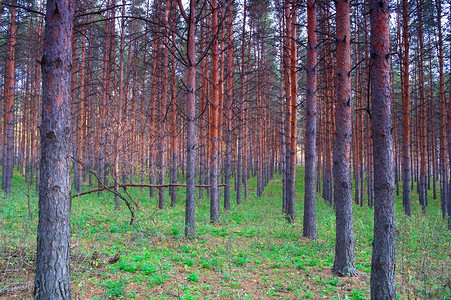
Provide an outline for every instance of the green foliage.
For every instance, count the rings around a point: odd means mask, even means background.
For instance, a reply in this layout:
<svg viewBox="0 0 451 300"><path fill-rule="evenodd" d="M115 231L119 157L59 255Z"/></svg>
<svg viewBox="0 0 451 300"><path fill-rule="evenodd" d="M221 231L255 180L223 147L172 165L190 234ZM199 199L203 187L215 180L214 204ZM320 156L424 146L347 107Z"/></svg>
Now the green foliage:
<svg viewBox="0 0 451 300"><path fill-rule="evenodd" d="M119 297L125 294L125 285L126 283L122 280L118 280L120 281L107 281L106 283L102 283L102 285L105 289L106 295L109 297L114 298Z"/></svg>
<svg viewBox="0 0 451 300"><path fill-rule="evenodd" d="M296 184L296 223L288 225L280 212L282 188L280 176L271 180L261 198L255 197L256 178L251 178L248 200L239 206L233 205L229 212L221 211L220 224L210 224L209 219L209 200L207 195L196 203L196 238L184 240L184 207L181 200L176 207L163 210L156 209L156 199L148 199L148 190L136 188L128 190L142 208L136 210L135 225L129 226L129 213L123 203L120 211L115 210L112 196L105 192L101 196L90 194L72 200L71 224L72 236L72 277L75 292L81 299L104 298L140 299L154 289L161 291L161 295L150 299L170 298L174 295L182 299L212 299L216 298L251 299L286 298L309 299L368 299L372 244L373 210L366 207L354 206L355 254L359 278L352 280L335 277L329 273L334 261L335 220L334 209L317 196L317 223L318 239L311 241L302 238L303 192L303 171L299 168ZM410 298L445 299L451 297L447 284L451 273L448 254L451 247L451 234L441 216L439 200L430 200L427 214L423 214L418 205L418 196L412 192L413 216L409 218L402 214L401 196L396 197L397 226L396 273L398 293L401 299ZM33 264L36 238L38 198L34 187L29 188L17 174L13 181L13 193L7 197L0 192L0 271L22 266L21 257L27 257L27 264ZM119 261L113 265L92 266L89 262L94 250L112 257L119 249L122 253ZM28 280L21 272L7 274L14 282ZM32 220L28 215L27 193L30 197ZM179 200L183 199L185 191L181 188L177 190ZM100 289L103 294L89 294Z"/></svg>
<svg viewBox="0 0 451 300"><path fill-rule="evenodd" d="M197 273L192 273L187 275L187 280L190 282L195 283L199 281L199 277Z"/></svg>

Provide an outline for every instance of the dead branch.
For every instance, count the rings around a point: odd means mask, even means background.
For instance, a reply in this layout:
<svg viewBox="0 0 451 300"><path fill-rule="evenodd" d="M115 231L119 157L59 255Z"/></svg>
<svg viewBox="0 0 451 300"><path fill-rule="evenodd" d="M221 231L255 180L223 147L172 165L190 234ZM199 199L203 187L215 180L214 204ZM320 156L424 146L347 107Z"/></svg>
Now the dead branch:
<svg viewBox="0 0 451 300"><path fill-rule="evenodd" d="M131 214L130 225L132 226L134 221L135 215L129 201L118 192L114 190L114 186L106 186L101 180L96 173L89 168L76 158L72 156L71 157L72 159L83 166L89 172L94 175L100 185L102 186L100 190L98 188L97 191L106 190L116 195L123 200L126 204ZM74 198L73 195L72 198Z"/></svg>
<svg viewBox="0 0 451 300"><path fill-rule="evenodd" d="M139 187L160 188L164 188L173 186L180 187L186 187L186 184L165 184L161 185L147 184L119 184L119 188L135 187ZM99 188L86 191L73 195L72 194L72 198L80 197L81 196L88 194L105 190L109 190L114 188L114 184L110 186L103 186ZM212 186L210 185L195 185L195 187L204 188L208 188ZM226 184L220 184L217 186L222 187L226 186Z"/></svg>

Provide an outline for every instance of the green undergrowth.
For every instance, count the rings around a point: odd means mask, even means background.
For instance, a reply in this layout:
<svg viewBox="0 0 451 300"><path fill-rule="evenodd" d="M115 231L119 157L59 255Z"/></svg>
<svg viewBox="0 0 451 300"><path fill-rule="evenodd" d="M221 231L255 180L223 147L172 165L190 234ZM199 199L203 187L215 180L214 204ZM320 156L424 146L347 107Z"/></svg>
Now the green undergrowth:
<svg viewBox="0 0 451 300"><path fill-rule="evenodd" d="M302 239L303 191L303 168L299 166L296 181L296 224L288 224L281 213L282 178L277 175L270 181L261 198L256 197L256 178L250 179L248 197L241 205L233 204L230 211L221 210L220 224L210 224L209 219L209 199L205 190L203 199L197 199L196 224L196 238L184 239L184 188L177 188L177 205L173 208L169 208L170 196L166 190L167 209L158 211L156 198L150 199L148 189L130 188L130 194L139 204L134 223L130 225L130 213L122 201L120 211L114 210L113 196L104 191L102 197L95 193L73 199L71 216L72 282L74 299L266 299L368 299L372 244L373 210L367 207L354 206L355 251L358 276L353 278L334 277L330 271L334 261L335 217L333 208L317 196L317 222L318 240ZM398 298L445 299L450 296L451 235L440 213L440 200L430 200L427 214L423 214L418 204L418 195L412 193L413 216L409 218L402 214L401 196L396 196L397 232L396 274ZM34 187L25 183L17 173L13 181L13 192L10 196L0 195L0 289L15 284L32 282L38 212L38 198ZM120 261L109 265L106 260L120 251ZM92 256L95 250L106 258L94 261ZM31 298L30 290L21 292L25 299ZM232 203L236 199L232 191Z"/></svg>

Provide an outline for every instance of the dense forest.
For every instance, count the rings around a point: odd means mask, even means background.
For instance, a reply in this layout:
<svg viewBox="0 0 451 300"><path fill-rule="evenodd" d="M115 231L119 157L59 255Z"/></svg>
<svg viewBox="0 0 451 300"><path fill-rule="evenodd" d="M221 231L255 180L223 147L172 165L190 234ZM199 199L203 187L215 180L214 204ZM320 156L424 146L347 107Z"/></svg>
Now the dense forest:
<svg viewBox="0 0 451 300"><path fill-rule="evenodd" d="M79 299L99 296L97 292L83 294L81 274L101 267L107 274L118 270L128 274L140 273L160 277L148 290L133 293L129 276L104 283L101 298L140 298L157 290L161 297L189 299L193 294L200 298L445 298L451 294L449 247L451 242L451 2L438 0L0 0L0 80L3 109L1 109L2 198L0 204L0 264L31 266L34 283L19 283L25 279L0 266L0 294L28 298L32 289L35 299ZM270 240L279 245L316 243L324 246L330 240L331 260L310 266L331 273L327 280L356 277L364 283L362 295L342 289L324 294L311 286L310 296L296 289L272 289L263 295L245 282L242 294L218 295L181 288L177 274L162 276L165 269L160 257L159 268L147 274L136 260L133 273L125 267L135 248L145 240L169 257L200 251L199 239L207 243L226 243L212 233L223 229L231 236L251 229L264 231L291 228L291 233ZM95 222L110 234L136 232L138 241L109 237L114 247L90 235L82 237L81 225ZM421 257L404 260L416 244L434 246L438 255L431 258L438 266L425 278L428 269ZM371 266L361 267L361 221L371 224L364 233ZM407 286L415 286L403 263L414 265L425 283L412 292ZM207 269L226 274L222 267L208 265L182 279L194 285ZM258 264L243 254L233 264L258 270ZM291 267L279 267L289 272L300 268L294 254L290 256ZM405 249L407 235L425 234L423 239L414 241ZM177 293L167 292L168 276L177 282ZM13 232L26 229L27 240L20 242ZM325 232L329 214L333 214L332 235ZM268 222L254 224L252 214L259 214ZM237 251L244 254L247 242L237 242ZM122 293L113 293L114 284L122 283ZM184 271L196 264L182 259ZM310 257L318 249L300 248ZM244 222L247 227L231 229L230 225ZM172 235L154 229L172 228ZM25 216L13 213L21 205Z"/></svg>

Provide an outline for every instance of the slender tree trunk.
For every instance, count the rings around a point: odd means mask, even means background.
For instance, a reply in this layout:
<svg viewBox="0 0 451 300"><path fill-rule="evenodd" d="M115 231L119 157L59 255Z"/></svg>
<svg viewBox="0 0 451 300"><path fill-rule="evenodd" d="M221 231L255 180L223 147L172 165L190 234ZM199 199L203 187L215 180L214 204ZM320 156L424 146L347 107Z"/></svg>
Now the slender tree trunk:
<svg viewBox="0 0 451 300"><path fill-rule="evenodd" d="M246 0L244 0L244 11L242 32L241 51L241 69L240 76L241 94L239 100L238 115L239 113L238 126L238 136L237 165L236 174L237 172L236 181L237 191L236 199L236 203L239 204L241 203L241 192L242 170L242 163L243 159L242 155L243 149L242 151L243 146L242 142L244 114L243 111L243 105L245 86L245 52L246 44L245 40L246 34L246 21L247 13Z"/></svg>
<svg viewBox="0 0 451 300"><path fill-rule="evenodd" d="M211 117L210 139L211 141L210 166L210 186L211 184L210 193L210 221L213 223L219 223L219 189L218 185L219 165L219 118L219 76L218 72L219 68L219 44L218 40L219 36L218 13L218 0L211 0L212 18L212 38L214 39L211 47L212 55L211 59L212 63L211 79L212 85Z"/></svg>
<svg viewBox="0 0 451 300"><path fill-rule="evenodd" d="M427 136L428 151L430 155L430 159L428 159L428 189L430 189L430 179L432 179L433 200L437 200L436 193L436 143L435 122L434 117L435 113L434 98L435 100L434 93L433 76L433 72L429 71L429 102L427 110L428 123L428 127L427 129L429 133ZM432 62L433 48L431 43L429 40L429 50L428 61L429 69L432 70L433 66ZM396 158L396 151L395 156ZM396 141L396 135L395 138ZM395 178L396 181L396 175Z"/></svg>
<svg viewBox="0 0 451 300"><path fill-rule="evenodd" d="M409 65L409 43L408 20L408 0L403 0L403 6L402 10L403 18L403 34L402 36L404 48L402 70L402 83L403 87L402 100L402 124L403 130L402 149L403 189L403 205L406 215L411 216L410 185L410 177L411 173L410 164L410 102Z"/></svg>
<svg viewBox="0 0 451 300"><path fill-rule="evenodd" d="M232 165L231 159L232 135L232 119L233 75L233 58L233 10L234 0L229 0L227 14L228 14L227 35L227 62L226 85L226 98L225 105L226 127L226 142L225 165L225 183L226 185L224 189L224 206L225 210L230 210L230 185Z"/></svg>
<svg viewBox="0 0 451 300"><path fill-rule="evenodd" d="M157 177L157 185L163 185L165 181L165 169L166 165L165 154L166 150L165 135L165 124L164 120L165 116L168 93L168 88L169 78L168 74L169 54L167 49L165 45L168 45L169 40L168 36L169 20L169 11L170 1L168 0L165 5L164 17L165 31L163 34L164 38L160 41L160 45L161 51L163 55L163 62L162 87L161 98L159 104L158 120L160 125L159 124L158 137L158 153L157 168L158 172ZM164 188L160 188L158 191L158 205L159 209L165 209L165 197Z"/></svg>
<svg viewBox="0 0 451 300"><path fill-rule="evenodd" d="M418 0L418 26L419 52L418 62L420 103L419 114L419 123L418 132L420 151L420 172L418 182L418 186L419 200L421 207L422 205L423 212L426 212L427 204L427 193L426 178L427 174L426 149L426 112L425 86L424 71L424 47L422 7L422 2Z"/></svg>
<svg viewBox="0 0 451 300"><path fill-rule="evenodd" d="M157 134L155 130L157 122L156 121L156 109L157 111L156 102L156 90L157 80L156 76L157 64L158 54L157 56L158 49L158 45L157 38L155 38L153 44L152 64L152 68L151 75L152 73L151 96L150 111L151 119L151 125L150 123L151 131L151 141L149 147L149 180L150 184L153 184L155 180L155 169L156 159L155 150L156 138ZM154 188L149 188L149 197L152 198L154 197ZM156 0L155 5L156 9L159 5L159 0ZM158 30L156 27L155 25L154 30Z"/></svg>
<svg viewBox="0 0 451 300"><path fill-rule="evenodd" d="M121 34L119 50L119 79L118 86L119 84L118 106L116 112L117 113L114 134L115 134L114 139L114 189L116 193L114 196L115 208L117 211L120 207L119 196L118 198L120 177L119 170L120 157L124 148L124 141L123 126L125 119L125 113L123 113L124 106L126 105L124 87L124 69L125 39L125 0L122 0Z"/></svg>
<svg viewBox="0 0 451 300"><path fill-rule="evenodd" d="M332 271L339 276L354 276L358 273L355 267L354 250L353 216L352 205L352 187L350 171L350 158L352 123L351 109L352 105L350 75L351 77L350 18L350 2L346 0L337 0L336 24L337 46L337 96L335 120L336 124L335 137L333 170L334 180L334 194L336 218L336 236L335 259L334 265Z"/></svg>
<svg viewBox="0 0 451 300"><path fill-rule="evenodd" d="M332 33L330 19L331 18L329 5L326 8L327 34L329 41L326 46L326 61L327 65L326 78L326 118L326 152L327 154L325 170L325 199L331 206L333 203L333 182L332 178L333 172L333 157L334 129L335 115L334 110L334 97L335 97L333 85L334 77L334 61L332 51Z"/></svg>
<svg viewBox="0 0 451 300"><path fill-rule="evenodd" d="M70 219L71 189L69 169L70 165L69 156L71 155L70 140L71 129L70 114L72 54L72 42L73 20L75 5L73 0L47 0L44 46L44 52L41 63L43 79L43 96L41 134L41 154L39 204L39 216L37 244L36 274L34 288L34 299L71 299L70 274Z"/></svg>
<svg viewBox="0 0 451 300"><path fill-rule="evenodd" d="M206 122L206 117L204 117L208 115L208 109L206 98L208 85L206 83L207 72L206 69L207 64L206 60L202 60L200 64L200 73L205 75L201 77L200 83L199 104L201 116L200 115L199 126L200 127L199 134L199 148L200 152L198 153L199 161L199 184L203 184L207 182L208 178L207 171L208 160L207 157L208 146L206 130L207 125ZM201 39L204 38L204 29L205 27L202 21L200 28L200 35ZM198 195L199 199L202 199L204 190L203 188L199 188L199 193ZM200 48L201 53L205 52L201 43Z"/></svg>
<svg viewBox="0 0 451 300"><path fill-rule="evenodd" d="M84 114L85 110L84 106L85 102L85 74L86 52L86 42L85 25L81 29L81 43L80 74L79 83L80 87L78 108L77 131L77 141L76 156L78 160L83 162L83 144ZM82 175L83 169L82 164L75 162L74 171L74 187L77 192L81 192L82 186ZM83 11L86 12L86 2L85 2ZM84 17L82 22L86 21Z"/></svg>
<svg viewBox="0 0 451 300"><path fill-rule="evenodd" d="M109 87L110 77L109 71L110 65L109 61L110 45L110 22L106 21L105 24L105 36L103 58L102 91L101 101L100 108L100 116L106 116L107 97L107 91ZM104 174L106 167L105 157L106 147L106 126L107 118L100 118L99 138L99 142L97 162L98 167L97 170L98 175L101 179ZM112 10L110 8L108 11L108 17L111 17ZM108 8L110 7L110 1L108 0L106 7ZM102 187L101 183L98 181L98 188ZM102 196L102 191L99 191L99 196Z"/></svg>
<svg viewBox="0 0 451 300"><path fill-rule="evenodd" d="M11 193L11 183L13 175L14 157L14 98L15 76L15 56L16 34L16 9L13 5L11 8L11 14L9 38L8 53L5 69L6 69L4 87L5 85L4 96L4 129L3 140L4 144L3 151L2 188L6 195ZM12 4L15 5L17 1L13 0Z"/></svg>
<svg viewBox="0 0 451 300"><path fill-rule="evenodd" d="M303 229L303 236L311 239L316 238L315 217L316 208L315 207L315 168L316 146L316 140L317 110L316 97L317 73L316 69L317 61L317 36L316 31L317 27L316 0L308 0L307 5L307 32L308 36L307 55L307 75L306 98L306 139L305 144L306 148L305 182L305 191Z"/></svg>
<svg viewBox="0 0 451 300"><path fill-rule="evenodd" d="M183 8L181 1L179 0L178 2L180 10L188 25L188 41L187 46L188 64L187 87L188 91L187 102L187 134L186 138L187 158L186 163L187 177L185 221L185 237L193 237L195 234L195 181L196 143L195 124L196 102L195 94L196 90L196 63L195 58L196 42L195 38L196 18L196 0L190 0L190 13L188 18Z"/></svg>
<svg viewBox="0 0 451 300"><path fill-rule="evenodd" d="M375 193L374 208L374 234L371 273L371 299L396 299L395 284L395 234L396 226L395 222L394 187L394 175L392 119L390 93L390 43L389 0L370 0L371 33L371 78L372 122L374 161L374 189Z"/></svg>
<svg viewBox="0 0 451 300"><path fill-rule="evenodd" d="M171 145L170 166L170 183L175 184L177 183L177 162L178 158L177 151L177 124L176 101L176 62L175 57L172 58L171 75L171 105L170 103L171 111L171 140L170 147ZM169 190L170 192L171 200L170 207L175 207L177 195L175 186L171 186ZM175 36L176 28L176 10L174 9L172 24L172 40L176 41L176 34ZM175 42L172 47L172 53L176 53L176 47Z"/></svg>
<svg viewBox="0 0 451 300"><path fill-rule="evenodd" d="M291 162L290 148L291 142L291 123L292 107L291 86L290 61L290 53L291 49L290 45L291 29L291 24L290 1L286 0L284 2L285 7L284 8L285 31L284 32L284 77L285 102L286 104L285 115L286 151L286 159L286 167L285 171L286 175L286 181L284 187L286 189L285 193L285 197L282 209L284 214L288 219L288 203L292 197L290 188L291 184L290 182Z"/></svg>
<svg viewBox="0 0 451 300"><path fill-rule="evenodd" d="M291 38L290 42L291 46L290 57L291 61L290 65L291 85L291 104L292 108L291 115L291 132L290 136L291 140L290 147L290 170L289 187L288 187L291 198L288 199L287 206L287 213L290 223L295 221L295 181L296 175L297 153L297 77L297 27L297 5L296 1L292 1L291 13L292 17L291 19L292 23L287 25L291 26Z"/></svg>
<svg viewBox="0 0 451 300"><path fill-rule="evenodd" d="M446 119L447 118L446 113L447 109L450 110L446 103L445 84L444 73L443 50L443 43L441 23L441 13L442 9L440 0L436 0L437 10L437 15L438 32L439 62L440 98L440 172L441 202L442 216L445 218L447 214L450 216L450 212L447 203L449 190L448 181L448 173L446 157L446 139L447 141L446 130L447 126ZM448 137L448 144L449 142L449 135Z"/></svg>
<svg viewBox="0 0 451 300"><path fill-rule="evenodd" d="M443 96L443 102L445 102L445 108L447 108L447 136L448 144L447 142L448 150L448 167L447 171L451 169L451 107L450 109L451 103L451 87L450 85L449 92L449 102L447 106L446 103L446 96ZM450 229L451 231L451 175L449 178L447 190L447 203L448 223L448 229ZM448 19L450 23L451 21L451 6L449 6L449 10ZM449 52L450 58L450 65L451 63L451 51Z"/></svg>

